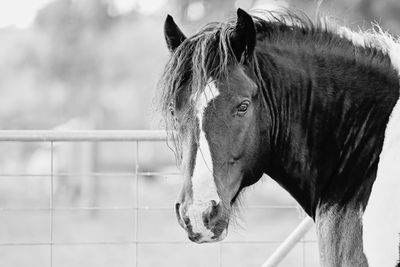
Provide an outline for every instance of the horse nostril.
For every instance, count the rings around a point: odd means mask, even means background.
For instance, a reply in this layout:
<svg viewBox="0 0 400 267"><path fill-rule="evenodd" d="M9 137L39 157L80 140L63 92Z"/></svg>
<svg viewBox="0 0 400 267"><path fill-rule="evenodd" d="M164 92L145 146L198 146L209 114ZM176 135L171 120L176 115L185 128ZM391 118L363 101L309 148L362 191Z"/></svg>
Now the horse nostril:
<svg viewBox="0 0 400 267"><path fill-rule="evenodd" d="M201 234L191 234L193 235L189 235L188 237L192 242L196 242L200 240L201 236Z"/></svg>
<svg viewBox="0 0 400 267"><path fill-rule="evenodd" d="M175 206L176 218L177 216L178 221L181 226L181 227L186 228L190 226L190 221L188 216L185 216L181 210L181 203L176 203Z"/></svg>
<svg viewBox="0 0 400 267"><path fill-rule="evenodd" d="M183 216L183 220L186 226L189 226L190 222L190 221L189 217L185 216Z"/></svg>
<svg viewBox="0 0 400 267"><path fill-rule="evenodd" d="M175 209L176 215L179 220L181 220L180 209L180 203L176 203L175 205Z"/></svg>
<svg viewBox="0 0 400 267"><path fill-rule="evenodd" d="M188 223L185 219L185 216L182 216L181 209L180 211L181 205L180 203L176 203L175 208L176 216L180 225L184 228L186 227Z"/></svg>
<svg viewBox="0 0 400 267"><path fill-rule="evenodd" d="M213 201L212 199L211 204L211 205L210 218L211 219L217 216L218 215L219 207L219 206L214 199Z"/></svg>
<svg viewBox="0 0 400 267"><path fill-rule="evenodd" d="M209 207L205 213L203 213L203 220L204 224L206 227L210 227L213 222L218 216L220 207L215 200L211 200Z"/></svg>

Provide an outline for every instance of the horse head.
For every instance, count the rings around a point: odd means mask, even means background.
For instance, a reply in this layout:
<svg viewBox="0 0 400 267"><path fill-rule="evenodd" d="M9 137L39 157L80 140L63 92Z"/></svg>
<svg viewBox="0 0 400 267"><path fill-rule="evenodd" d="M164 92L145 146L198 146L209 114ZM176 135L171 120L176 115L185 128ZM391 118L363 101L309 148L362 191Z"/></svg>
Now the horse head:
<svg viewBox="0 0 400 267"><path fill-rule="evenodd" d="M176 206L176 215L179 223L187 232L190 240L200 243L223 240L227 233L228 226L237 197L243 188L256 182L262 175L263 171L260 164L263 142L260 115L263 105L262 94L259 89L259 80L254 70L255 64L254 52L256 40L255 27L251 16L239 8L235 23L224 29L214 25L210 25L191 38L187 39L169 15L166 20L164 29L166 42L172 54L163 77L164 94L163 98L165 115L173 126L179 145L181 163L184 176L184 184Z"/></svg>

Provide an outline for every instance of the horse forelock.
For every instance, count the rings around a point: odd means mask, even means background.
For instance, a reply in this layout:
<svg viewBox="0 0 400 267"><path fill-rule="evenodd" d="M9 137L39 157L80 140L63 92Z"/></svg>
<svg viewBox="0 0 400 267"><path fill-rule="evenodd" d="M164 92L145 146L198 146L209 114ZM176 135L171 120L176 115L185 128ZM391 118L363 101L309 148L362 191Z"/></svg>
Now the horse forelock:
<svg viewBox="0 0 400 267"><path fill-rule="evenodd" d="M181 138L179 129L177 129L176 117L171 112L171 108L179 112L179 120L184 122L186 130L197 126L196 122L197 104L210 81L220 81L228 77L228 66L235 64L234 56L231 52L230 45L229 34L234 24L224 23L210 23L196 34L183 42L171 56L165 67L162 77L159 83L161 90L161 94L159 98L159 108L163 116L166 129L168 133L172 138L176 155L179 161L181 154Z"/></svg>

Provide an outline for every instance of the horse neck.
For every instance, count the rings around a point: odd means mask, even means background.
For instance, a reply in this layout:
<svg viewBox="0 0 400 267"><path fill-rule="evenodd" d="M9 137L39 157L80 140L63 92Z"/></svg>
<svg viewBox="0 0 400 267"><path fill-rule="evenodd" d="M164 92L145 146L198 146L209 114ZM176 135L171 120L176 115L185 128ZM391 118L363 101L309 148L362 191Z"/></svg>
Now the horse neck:
<svg viewBox="0 0 400 267"><path fill-rule="evenodd" d="M325 202L338 203L343 206L352 201L358 201L365 207L376 173L378 160L383 142L385 128L391 112L398 97L398 81L397 74L389 69L384 71L372 65L366 78L366 65L364 61L355 67L352 60L338 59L336 54L311 53L305 49L289 50L275 47L257 54L258 62L264 83L264 94L268 118L264 123L266 128L271 128L268 161L264 171L285 188L300 204L309 215L314 218L318 203ZM376 93L376 88L380 88L380 94ZM370 101L372 95L375 101Z"/></svg>

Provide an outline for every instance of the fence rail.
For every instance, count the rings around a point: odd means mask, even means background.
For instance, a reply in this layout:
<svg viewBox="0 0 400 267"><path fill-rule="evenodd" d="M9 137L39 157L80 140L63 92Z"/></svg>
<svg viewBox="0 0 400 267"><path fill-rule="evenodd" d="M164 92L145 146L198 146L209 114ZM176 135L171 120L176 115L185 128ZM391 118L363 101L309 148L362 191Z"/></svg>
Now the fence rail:
<svg viewBox="0 0 400 267"><path fill-rule="evenodd" d="M53 246L58 245L108 245L112 244L129 245L136 245L136 266L138 266L138 256L137 244L181 244L190 243L187 241L152 241L138 240L138 230L139 210L166 210L172 208L169 206L138 206L139 176L162 175L180 175L176 173L139 172L139 142L167 141L167 137L164 131L129 130L119 131L100 130L92 131L56 131L34 130L23 131L11 130L6 131L0 131L0 142L45 142L50 143L51 156L50 161L51 168L50 173L40 174L9 174L1 173L0 177L21 177L32 176L47 177L50 181L50 199L48 207L38 208L0 208L0 212L11 211L50 211L50 238L49 242L0 242L0 247L9 246L41 246L46 245L50 246L50 254L49 265L53 267ZM130 241L78 242L58 242L54 241L53 231L54 227L54 212L58 210L132 210L135 214L135 227L134 232L135 240ZM54 176L109 176L131 176L135 178L135 186L136 202L137 206L131 207L112 206L108 207L54 207ZM54 170L54 142L132 142L136 144L135 171L126 173L97 173L93 172L89 173L56 173ZM246 241L245 243L251 244L275 244L282 243L275 252L262 266L267 267L277 266L279 263L302 238L313 225L311 219L305 218L287 239L283 242L279 240L251 241ZM296 209L296 206L273 206L259 205L247 207L251 209ZM243 243L243 241L224 241L225 244ZM303 244L308 241L302 240Z"/></svg>
<svg viewBox="0 0 400 267"><path fill-rule="evenodd" d="M137 142L146 141L163 141L167 139L165 131L147 130L120 130L116 131L112 130L90 130L68 131L58 131L36 130L26 130L22 131L14 130L6 130L4 131L0 131L0 141L39 142L41 141L46 142L60 142L64 141L77 142L83 141L96 142L122 142L133 141Z"/></svg>

